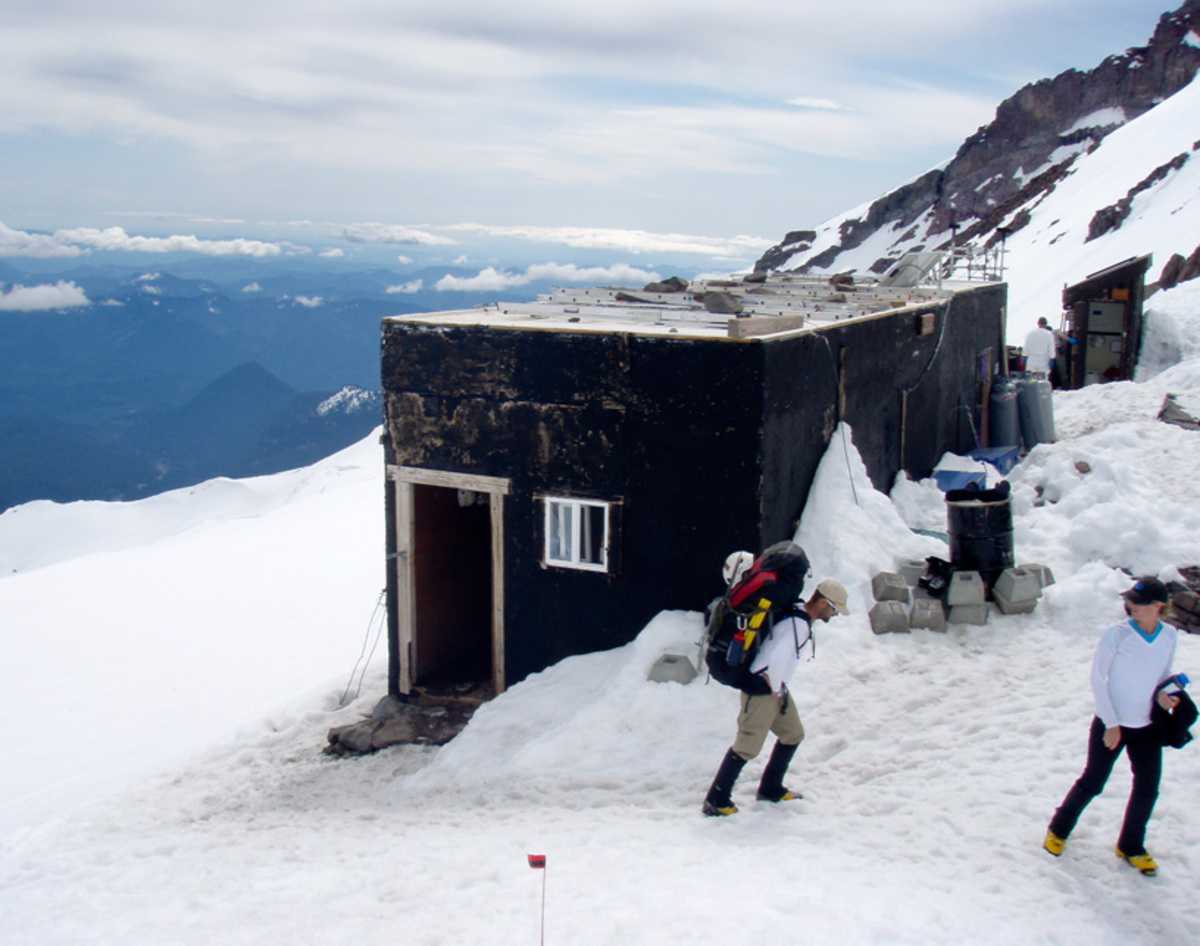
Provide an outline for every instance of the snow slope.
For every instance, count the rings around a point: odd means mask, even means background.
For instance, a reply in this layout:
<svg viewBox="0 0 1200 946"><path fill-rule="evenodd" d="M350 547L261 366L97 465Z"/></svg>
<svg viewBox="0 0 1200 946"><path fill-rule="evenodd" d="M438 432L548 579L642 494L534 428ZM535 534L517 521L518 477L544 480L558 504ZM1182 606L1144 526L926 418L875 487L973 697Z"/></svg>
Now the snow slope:
<svg viewBox="0 0 1200 946"><path fill-rule="evenodd" d="M241 481L217 480L132 503L29 503L0 514L0 629L5 657L0 673L0 734L11 761L0 769L0 829L37 819L96 795L127 787L139 777L185 760L311 690L322 704L332 691L331 671L352 666L383 583L382 460L375 435L306 469Z"/></svg>
<svg viewBox="0 0 1200 946"><path fill-rule="evenodd" d="M817 660L802 664L791 686L808 732L788 779L806 799L780 808L752 801L763 758L749 764L734 795L743 810L733 819L701 819L698 804L733 733L738 694L715 684L648 684L644 673L661 650L690 645L701 631L696 612L663 612L627 647L565 660L484 705L462 736L442 749L402 748L337 762L319 754L327 728L366 713L385 687L378 659L358 702L337 708L380 568L381 472L373 439L344 452L326 487L253 518L206 523L116 552L69 559L0 580L6 652L20 658L0 665L0 711L8 747L0 843L0 913L13 946L102 943L241 944L519 943L537 940L542 876L524 865L528 851L548 854L546 942L572 944L804 942L818 944L1139 944L1200 941L1200 819L1190 790L1200 776L1200 750L1170 751L1148 843L1163 865L1158 879L1142 878L1111 855L1130 778L1122 762L1058 860L1039 849L1045 823L1082 764L1090 707L1087 670L1100 627L1120 616L1121 566L1163 574L1200 557L1193 510L1200 508L1200 436L1153 420L1162 391L1200 396L1200 367L1189 357L1142 384L1116 384L1055 397L1060 443L1038 447L1013 473L1018 558L1050 564L1058 579L1033 615L994 616L987 627L874 638L866 618L869 572L894 558L945 548L909 531L899 512L935 521L941 499L924 484L900 484L900 505L873 490L844 426L825 455L798 533L819 571L849 586L852 615L818 627ZM86 787L114 771L131 780L121 746L144 735L143 753L168 734L157 715L177 704L188 712L175 721L172 770L115 795L63 794L52 818L41 800L74 771ZM188 632L160 635L170 583L227 591L191 594L172 620ZM90 598L101 625L87 637L65 631L83 616L73 598ZM1176 665L1200 677L1200 641L1184 636ZM12 542L0 518L0 549Z"/></svg>

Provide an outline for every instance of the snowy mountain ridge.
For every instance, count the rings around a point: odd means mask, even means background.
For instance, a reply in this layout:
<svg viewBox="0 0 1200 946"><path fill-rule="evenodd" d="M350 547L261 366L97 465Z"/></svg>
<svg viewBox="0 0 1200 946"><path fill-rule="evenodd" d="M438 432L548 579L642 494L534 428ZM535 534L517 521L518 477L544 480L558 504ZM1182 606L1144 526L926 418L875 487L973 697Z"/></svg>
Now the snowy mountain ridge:
<svg viewBox="0 0 1200 946"><path fill-rule="evenodd" d="M990 248L1006 237L1010 291L1010 334L1019 340L1040 315L1057 316L1061 286L1134 255L1155 254L1152 279L1165 285L1200 274L1200 175L1194 153L1200 142L1200 95L1195 78L1200 65L1200 0L1187 0L1177 11L1163 15L1149 44L1108 58L1088 73L1073 70L1025 87L998 107L995 120L965 141L953 159L876 200L832 218L813 230L794 231L757 261L756 270L791 270L814 273L883 273L902 253L970 242Z"/></svg>

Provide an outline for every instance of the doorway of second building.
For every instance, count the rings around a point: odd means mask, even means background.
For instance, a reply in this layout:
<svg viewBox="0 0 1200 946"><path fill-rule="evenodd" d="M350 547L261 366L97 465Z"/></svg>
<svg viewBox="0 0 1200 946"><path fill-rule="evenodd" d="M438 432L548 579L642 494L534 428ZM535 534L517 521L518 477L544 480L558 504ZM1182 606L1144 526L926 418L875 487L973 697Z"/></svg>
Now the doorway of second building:
<svg viewBox="0 0 1200 946"><path fill-rule="evenodd" d="M468 694L490 688L493 678L493 576L491 506L488 494L465 489L413 484L413 541L412 550L414 610L412 683L423 691L440 695Z"/></svg>

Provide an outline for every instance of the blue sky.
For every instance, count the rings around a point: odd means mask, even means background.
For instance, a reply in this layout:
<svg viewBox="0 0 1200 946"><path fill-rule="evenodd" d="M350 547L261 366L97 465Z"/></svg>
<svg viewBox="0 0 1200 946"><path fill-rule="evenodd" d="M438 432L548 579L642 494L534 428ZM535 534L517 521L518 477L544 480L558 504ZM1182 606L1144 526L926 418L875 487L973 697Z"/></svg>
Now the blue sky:
<svg viewBox="0 0 1200 946"><path fill-rule="evenodd" d="M1071 67L1090 68L1108 54L1146 41L1165 6L1163 0L975 0L841 3L618 0L576 8L559 0L428 2L273 0L255 3L7 1L0 44L6 79L0 85L0 224L19 231L122 227L125 235L185 235L308 242L344 237L345 227L370 222L453 238L455 224L526 229L517 238L569 245L562 227L603 230L700 235L719 242L741 234L773 242L790 229L813 226L940 163L1020 85Z"/></svg>

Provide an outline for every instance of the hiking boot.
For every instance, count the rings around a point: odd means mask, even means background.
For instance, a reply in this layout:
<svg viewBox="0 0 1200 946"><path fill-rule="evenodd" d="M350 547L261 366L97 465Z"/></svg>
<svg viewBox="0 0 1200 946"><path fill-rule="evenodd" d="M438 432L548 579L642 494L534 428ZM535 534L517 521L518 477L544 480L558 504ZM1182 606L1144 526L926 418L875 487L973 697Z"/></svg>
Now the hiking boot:
<svg viewBox="0 0 1200 946"><path fill-rule="evenodd" d="M775 803L794 800L801 800L804 796L800 792L789 789L785 787L778 793L768 793L760 789L756 794L757 800L767 802Z"/></svg>
<svg viewBox="0 0 1200 946"><path fill-rule="evenodd" d="M1043 849L1053 856L1058 857L1062 855L1066 843L1066 839L1059 836L1050 830L1047 830L1043 843Z"/></svg>
<svg viewBox="0 0 1200 946"><path fill-rule="evenodd" d="M1126 855L1118 846L1115 851L1117 857L1127 862L1145 876L1155 876L1158 868L1157 863L1153 857L1144 851L1140 854Z"/></svg>
<svg viewBox="0 0 1200 946"><path fill-rule="evenodd" d="M798 745L785 745L777 741L762 775L756 794L759 800L775 802L799 798L801 793L791 791L783 785L783 778L793 757L798 749Z"/></svg>
<svg viewBox="0 0 1200 946"><path fill-rule="evenodd" d="M730 748L726 753L704 801L702 812L709 816L733 815L737 810L731 799L732 790L746 762Z"/></svg>

